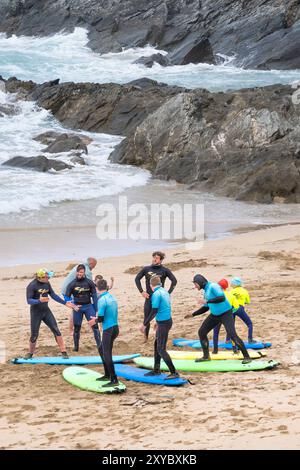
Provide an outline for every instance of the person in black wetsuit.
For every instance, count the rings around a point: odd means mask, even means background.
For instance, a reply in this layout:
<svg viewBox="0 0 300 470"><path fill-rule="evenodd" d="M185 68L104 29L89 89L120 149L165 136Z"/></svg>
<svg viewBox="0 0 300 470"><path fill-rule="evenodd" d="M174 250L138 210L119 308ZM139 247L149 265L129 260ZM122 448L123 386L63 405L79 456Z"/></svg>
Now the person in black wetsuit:
<svg viewBox="0 0 300 470"><path fill-rule="evenodd" d="M136 286L142 295L145 300L144 305L144 320L147 318L152 309L151 302L151 297L153 293L150 283L151 277L157 274L160 278L162 287L164 287L167 277L171 282L168 292L170 294L172 293L177 283L177 280L173 273L167 268L162 265L162 263L165 257L164 253L157 251L152 254L152 258L153 257L151 266L145 266L137 275L135 279ZM148 323L144 334L146 342L148 339L150 327L150 323ZM146 290L144 292L141 282L141 280L145 277Z"/></svg>
<svg viewBox="0 0 300 470"><path fill-rule="evenodd" d="M55 318L48 305L49 300L49 296L57 302L70 308L75 307L71 302L67 302L58 296L54 291L49 281L52 273L51 273L45 269L39 269L36 274L36 278L28 285L26 290L27 302L30 306L31 328L31 335L29 345L29 351L25 357L26 359L30 359L34 354L39 333L41 322L44 322L52 332L59 347L63 357L67 359L68 357L66 350L65 344Z"/></svg>
<svg viewBox="0 0 300 470"><path fill-rule="evenodd" d="M74 351L78 352L79 348L80 332L83 319L83 315L89 321L96 317L98 299L95 285L93 281L87 278L85 274L86 270L84 265L82 264L77 266L76 273L76 278L66 287L65 299L71 301L71 297L77 308L73 310L73 316L74 330L73 334L74 346ZM99 353L100 353L101 339L98 324L95 324L90 327L92 328Z"/></svg>

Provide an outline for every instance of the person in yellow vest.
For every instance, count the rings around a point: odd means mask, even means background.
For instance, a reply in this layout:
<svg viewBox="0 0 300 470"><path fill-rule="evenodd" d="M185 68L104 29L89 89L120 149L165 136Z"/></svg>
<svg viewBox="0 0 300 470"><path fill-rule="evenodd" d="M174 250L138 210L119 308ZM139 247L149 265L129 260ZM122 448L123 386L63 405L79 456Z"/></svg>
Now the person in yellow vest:
<svg viewBox="0 0 300 470"><path fill-rule="evenodd" d="M218 282L218 283L222 288L226 297L230 304L231 305L233 314L239 309L239 305L238 301L234 295L233 296L232 291L228 291L229 284L227 280L223 279ZM222 325L221 324L214 328L213 333L213 354L217 354L218 352L219 333ZM234 348L234 351L236 351L236 348Z"/></svg>
<svg viewBox="0 0 300 470"><path fill-rule="evenodd" d="M253 338L253 323L248 315L245 310L245 305L250 304L250 296L248 290L243 287L243 281L239 277L235 277L231 280L231 284L232 290L228 292L235 298L239 305L239 308L233 312L234 318L238 317L247 325L248 329L248 343L257 343ZM228 336L225 340L229 340Z"/></svg>

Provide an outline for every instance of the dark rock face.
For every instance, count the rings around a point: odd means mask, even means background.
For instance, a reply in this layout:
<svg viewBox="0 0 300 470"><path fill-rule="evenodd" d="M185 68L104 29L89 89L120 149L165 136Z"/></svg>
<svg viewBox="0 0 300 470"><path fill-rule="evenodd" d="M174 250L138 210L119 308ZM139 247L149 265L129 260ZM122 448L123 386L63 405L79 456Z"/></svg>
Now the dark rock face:
<svg viewBox="0 0 300 470"><path fill-rule="evenodd" d="M19 168L26 169L35 170L41 172L46 172L52 169L56 171L59 171L72 168L73 167L61 161L49 159L48 160L45 156L29 157L16 156L3 163L3 165Z"/></svg>
<svg viewBox="0 0 300 470"><path fill-rule="evenodd" d="M148 44L154 45L169 52L175 63L206 62L214 63L219 53L236 57L236 64L254 68L277 68L281 69L300 68L300 56L298 52L300 44L300 5L298 0L168 0L48 0L0 0L0 31L20 35L49 35L64 30L71 31L77 26L89 29L89 45L93 50L103 53L120 51L125 47L142 47Z"/></svg>
<svg viewBox="0 0 300 470"><path fill-rule="evenodd" d="M260 89L244 90L232 93L212 93L202 90L179 94L168 101L141 123L131 137L124 140L111 155L111 161L142 166L152 171L155 177L163 179L171 179L190 185L190 187L211 190L218 194L233 197L237 199L269 203L281 197L287 202L300 202L300 129L299 124L300 106L292 103L291 95L294 90L287 86L273 86Z"/></svg>
<svg viewBox="0 0 300 470"><path fill-rule="evenodd" d="M58 153L69 152L72 150L80 150L87 154L88 152L87 147L82 141L80 137L75 135L69 137L68 134L62 134L58 137L44 149L44 152L49 153Z"/></svg>
<svg viewBox="0 0 300 470"><path fill-rule="evenodd" d="M7 91L13 90L30 100L36 99L39 105L51 110L59 120L69 127L127 136L110 156L113 162L142 166L152 171L155 177L163 179L173 179L194 188L199 188L238 199L269 203L280 199L289 202L300 202L300 105L293 102L292 95L296 90L288 86L274 86L224 93L213 93L199 89L193 91L158 83L148 79L140 79L125 85L69 84L52 83L35 86L9 78L5 83ZM47 135L50 147L71 139L70 134L61 134L65 137ZM62 151L62 147L55 146L55 152Z"/></svg>
<svg viewBox="0 0 300 470"><path fill-rule="evenodd" d="M136 64L141 64L148 68L150 68L155 64L153 63L157 63L162 66L168 66L172 65L172 63L170 59L160 53L156 53L158 54L153 54L150 56L143 56L133 62Z"/></svg>
<svg viewBox="0 0 300 470"><path fill-rule="evenodd" d="M74 129L80 129L95 132L105 132L117 135L129 135L143 120L147 115L154 111L172 96L185 89L179 87L163 85L151 80L139 80L126 85L108 84L98 84L84 83L80 84L66 83L60 85L55 82L32 86L31 82L23 82L13 78L6 81L6 88L8 92L20 93L23 98L25 93L27 99L34 100L41 106L52 112L57 119L67 127Z"/></svg>

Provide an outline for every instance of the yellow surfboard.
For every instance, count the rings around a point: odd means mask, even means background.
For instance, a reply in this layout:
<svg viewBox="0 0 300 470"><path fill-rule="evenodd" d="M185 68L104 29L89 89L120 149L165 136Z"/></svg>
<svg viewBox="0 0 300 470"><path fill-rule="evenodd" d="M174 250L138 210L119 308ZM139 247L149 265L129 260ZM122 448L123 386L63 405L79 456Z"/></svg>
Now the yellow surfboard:
<svg viewBox="0 0 300 470"><path fill-rule="evenodd" d="M180 351L175 350L171 351L167 351L172 359L185 360L195 360L203 356L203 352L189 351ZM239 350L237 354L235 354L231 351L219 351L218 355L210 353L212 360L226 360L243 359L243 355ZM253 350L248 350L249 356L250 354L251 359L258 359L267 356L266 352L264 352Z"/></svg>

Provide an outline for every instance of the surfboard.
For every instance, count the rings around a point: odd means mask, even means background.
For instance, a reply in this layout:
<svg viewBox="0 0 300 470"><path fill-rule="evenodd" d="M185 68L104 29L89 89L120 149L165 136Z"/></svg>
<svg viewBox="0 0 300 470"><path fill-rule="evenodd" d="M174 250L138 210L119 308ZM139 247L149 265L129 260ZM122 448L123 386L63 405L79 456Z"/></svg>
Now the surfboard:
<svg viewBox="0 0 300 470"><path fill-rule="evenodd" d="M72 356L67 359L62 358L60 355L56 357L33 357L32 359L16 358L10 361L15 364L38 364L61 365L84 365L93 364L97 365L102 364L101 356ZM123 355L113 356L114 363L129 362L135 358L140 356L140 354L133 354L129 355Z"/></svg>
<svg viewBox="0 0 300 470"><path fill-rule="evenodd" d="M180 338L178 339L174 339L173 341L173 345L179 347L186 347L186 346L198 349L201 349L201 346L199 340L191 340ZM244 342L246 348L249 349L255 349L253 350L269 348L273 345L269 342L262 342L252 343ZM218 342L218 347L222 349L231 350L233 349L233 346L231 342L230 343L222 342ZM213 341L209 342L210 347L213 347Z"/></svg>
<svg viewBox="0 0 300 470"><path fill-rule="evenodd" d="M188 372L233 372L256 371L271 369L275 368L278 364L278 362L271 360L257 360L253 361L248 364L244 364L239 360L230 360L208 361L199 363L189 360L174 360L173 363L176 369L176 370ZM140 367L149 368L153 368L154 362L153 358L149 357L139 357L133 360ZM162 360L161 367L162 372L169 370L167 366Z"/></svg>
<svg viewBox="0 0 300 470"><path fill-rule="evenodd" d="M63 370L62 374L64 379L71 384L83 390L98 393L120 393L126 391L126 386L121 382L117 385L110 387L103 387L103 385L107 384L109 381L104 382L95 380L103 375L95 371L86 368L80 367L72 366Z"/></svg>
<svg viewBox="0 0 300 470"><path fill-rule="evenodd" d="M168 351L168 352L172 359L189 360L194 360L203 356L203 352L185 351ZM241 352L239 350L236 354L232 351L219 351L218 354L214 354L210 353L210 355L212 360L241 360L244 358ZM257 351L253 350L249 350L248 352L252 360L253 359L258 359L267 356L266 352Z"/></svg>
<svg viewBox="0 0 300 470"><path fill-rule="evenodd" d="M181 386L189 382L186 379L180 378L165 380L167 374L162 373L162 374L155 376L145 376L146 373L149 372L149 369L144 369L122 364L115 364L115 370L117 375L127 380L149 384L155 385L170 386Z"/></svg>

